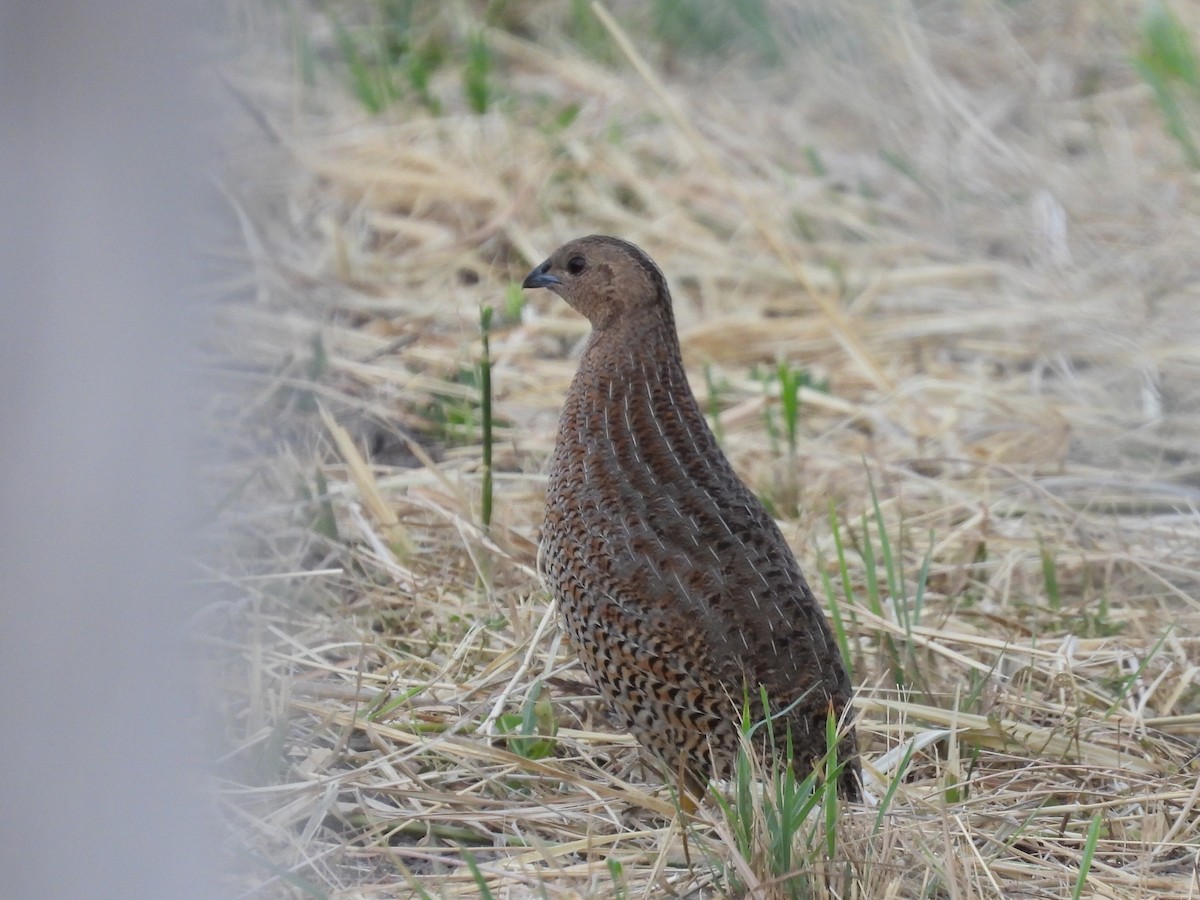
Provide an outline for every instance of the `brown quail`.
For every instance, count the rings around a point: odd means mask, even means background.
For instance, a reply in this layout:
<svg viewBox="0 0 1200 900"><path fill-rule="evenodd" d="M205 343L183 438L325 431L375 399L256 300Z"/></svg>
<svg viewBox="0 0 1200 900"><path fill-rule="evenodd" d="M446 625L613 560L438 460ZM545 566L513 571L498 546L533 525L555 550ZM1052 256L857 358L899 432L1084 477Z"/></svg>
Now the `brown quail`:
<svg viewBox="0 0 1200 900"><path fill-rule="evenodd" d="M742 713L747 696L756 719L762 717L760 688L770 697L777 751L782 751L789 731L797 774L803 778L826 753L827 712L841 715L851 696L851 685L830 628L775 521L735 473L707 425L685 377L666 278L652 260L634 244L608 236L588 236L565 243L523 280L524 288L548 288L591 321L592 330L565 401L550 469L540 560L541 572L558 602L569 635L591 680L631 733L697 794L710 776L730 777L737 757ZM858 798L860 774L852 728L839 741L838 758L845 761L838 787L846 797ZM768 730L762 726L755 733L761 749Z"/></svg>

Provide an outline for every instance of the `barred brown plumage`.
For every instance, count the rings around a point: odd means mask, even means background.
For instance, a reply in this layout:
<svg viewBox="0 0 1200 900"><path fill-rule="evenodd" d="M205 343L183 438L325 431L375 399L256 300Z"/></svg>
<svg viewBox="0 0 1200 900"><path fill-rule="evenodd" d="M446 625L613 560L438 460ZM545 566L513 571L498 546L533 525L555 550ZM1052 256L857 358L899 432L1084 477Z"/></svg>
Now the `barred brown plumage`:
<svg viewBox="0 0 1200 900"><path fill-rule="evenodd" d="M735 472L711 432L686 381L667 282L658 267L636 246L620 239L595 235L567 242L527 276L524 288L547 287L590 320L593 328L564 404L550 470L540 557L542 574L559 604L567 632L588 675L631 732L674 772L682 766L695 793L710 775L731 776L739 744L741 709L747 696L757 710L760 687L766 691L773 714L777 751L789 733L799 776L826 754L827 711L844 714L852 688L831 630L776 522ZM855 731L849 726L838 743L843 795L858 798L860 777Z"/></svg>

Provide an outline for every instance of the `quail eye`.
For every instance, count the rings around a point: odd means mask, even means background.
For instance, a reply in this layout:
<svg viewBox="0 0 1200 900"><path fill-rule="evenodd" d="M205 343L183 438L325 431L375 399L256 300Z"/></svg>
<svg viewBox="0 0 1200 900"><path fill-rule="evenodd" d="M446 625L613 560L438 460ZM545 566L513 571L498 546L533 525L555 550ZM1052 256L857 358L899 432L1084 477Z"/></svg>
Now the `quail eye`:
<svg viewBox="0 0 1200 900"><path fill-rule="evenodd" d="M584 257L580 256L573 256L568 262L566 267L569 274L574 275L580 274L586 266L586 261Z"/></svg>

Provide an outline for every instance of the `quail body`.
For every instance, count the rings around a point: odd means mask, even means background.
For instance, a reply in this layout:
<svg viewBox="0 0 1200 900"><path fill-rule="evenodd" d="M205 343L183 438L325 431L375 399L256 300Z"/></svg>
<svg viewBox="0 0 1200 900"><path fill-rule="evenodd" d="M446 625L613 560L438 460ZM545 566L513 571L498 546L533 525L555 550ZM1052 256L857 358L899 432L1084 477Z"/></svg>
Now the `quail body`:
<svg viewBox="0 0 1200 900"><path fill-rule="evenodd" d="M759 752L782 752L789 738L797 774L802 777L825 755L827 714L841 715L851 697L851 685L829 625L775 521L734 471L704 419L685 376L667 282L658 267L637 246L616 238L594 235L567 242L528 275L522 286L549 288L591 321L592 329L564 404L551 463L539 559L542 576L558 602L565 628L590 679L630 732L696 794L711 776L730 777L738 754L743 708L748 699L753 718L763 718L762 691L768 697L773 727L754 731ZM858 798L860 776L852 727L839 738L838 759L844 761L839 786L844 796Z"/></svg>

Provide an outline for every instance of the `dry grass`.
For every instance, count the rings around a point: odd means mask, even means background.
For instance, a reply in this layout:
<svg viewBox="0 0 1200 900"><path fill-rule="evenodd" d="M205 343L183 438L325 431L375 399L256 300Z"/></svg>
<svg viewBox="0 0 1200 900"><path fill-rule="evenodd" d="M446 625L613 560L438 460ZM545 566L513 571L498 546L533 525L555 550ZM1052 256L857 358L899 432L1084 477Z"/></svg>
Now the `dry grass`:
<svg viewBox="0 0 1200 900"><path fill-rule="evenodd" d="M436 116L409 95L371 118L343 87L328 16L249 0L234 6L247 48L224 71L247 115L224 184L250 266L224 283L211 352L222 389L211 411L227 450L213 481L220 597L201 618L220 730L221 807L239 863L234 896L596 896L1065 897L1198 897L1200 738L1200 183L1164 130L1150 93L1129 67L1138 8L1079 0L1047 5L866 3L805 4L776 32L786 62L767 66L737 48L697 58L634 30L635 61L602 29L606 63L579 51L566 4L515 1L484 33L499 101L483 116L467 111L453 59L429 84L444 106ZM804 825L790 883L764 870L765 823L747 847L716 803L682 817L662 781L592 699L533 570L546 457L585 323L550 296L530 296L518 319L502 315L512 284L562 240L588 231L619 234L648 249L672 281L686 360L699 398L717 408L723 444L741 473L773 505L815 587L827 576L848 631L864 750L878 805L909 746L914 752L887 804L843 809L830 859L821 825ZM495 517L480 527L481 450L475 381L480 305L498 307L493 335ZM764 428L780 399L751 375L783 360L828 381L828 391L804 389L796 455ZM425 25L454 43L484 27L480 4L455 3ZM878 523L904 573L889 591ZM499 733L524 711L537 746ZM852 599L845 599L829 510L841 536ZM1089 826L1100 816L1093 857L1080 884ZM930 570L918 610L916 576L927 554ZM306 59L323 75L303 85Z"/></svg>

